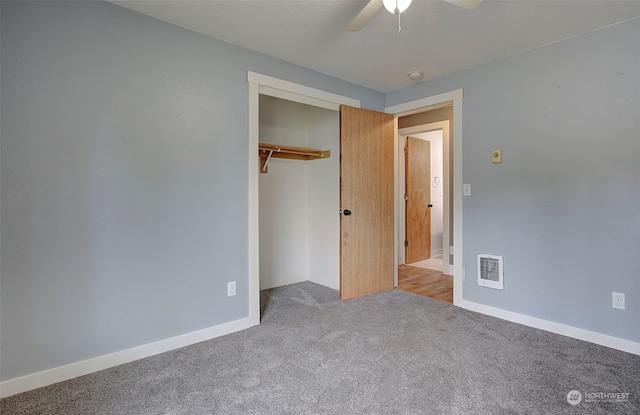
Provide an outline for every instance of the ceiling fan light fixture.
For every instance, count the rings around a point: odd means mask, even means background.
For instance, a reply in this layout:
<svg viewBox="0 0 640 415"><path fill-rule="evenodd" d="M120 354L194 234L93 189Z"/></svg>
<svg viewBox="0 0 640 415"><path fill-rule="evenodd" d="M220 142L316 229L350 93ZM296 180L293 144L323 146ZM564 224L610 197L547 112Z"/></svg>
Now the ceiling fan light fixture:
<svg viewBox="0 0 640 415"><path fill-rule="evenodd" d="M398 9L398 13L402 13L403 12L408 8L411 3L412 0L383 0L383 4L386 10L387 9L391 14L396 14L396 8Z"/></svg>
<svg viewBox="0 0 640 415"><path fill-rule="evenodd" d="M413 71L408 74L408 78L413 81L418 81L423 79L423 72L417 71Z"/></svg>

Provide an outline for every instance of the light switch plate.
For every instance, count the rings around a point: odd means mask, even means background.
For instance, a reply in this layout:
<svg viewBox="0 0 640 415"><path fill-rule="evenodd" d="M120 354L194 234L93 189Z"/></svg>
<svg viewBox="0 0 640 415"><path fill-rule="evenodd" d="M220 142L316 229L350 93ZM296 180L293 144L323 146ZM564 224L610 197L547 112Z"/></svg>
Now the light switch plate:
<svg viewBox="0 0 640 415"><path fill-rule="evenodd" d="M471 189L470 184L463 184L463 196L470 196L471 194Z"/></svg>

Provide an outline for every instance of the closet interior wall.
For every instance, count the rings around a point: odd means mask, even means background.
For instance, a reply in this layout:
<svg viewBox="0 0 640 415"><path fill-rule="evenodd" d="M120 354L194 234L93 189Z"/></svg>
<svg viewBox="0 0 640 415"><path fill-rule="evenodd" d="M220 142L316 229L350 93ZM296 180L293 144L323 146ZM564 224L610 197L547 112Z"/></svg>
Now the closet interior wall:
<svg viewBox="0 0 640 415"><path fill-rule="evenodd" d="M261 94L259 105L259 141L264 143L331 150L331 158L305 161L273 158L269 161L268 173L259 175L259 218L260 290L267 289L302 281L310 281L339 290L339 112L267 96Z"/></svg>

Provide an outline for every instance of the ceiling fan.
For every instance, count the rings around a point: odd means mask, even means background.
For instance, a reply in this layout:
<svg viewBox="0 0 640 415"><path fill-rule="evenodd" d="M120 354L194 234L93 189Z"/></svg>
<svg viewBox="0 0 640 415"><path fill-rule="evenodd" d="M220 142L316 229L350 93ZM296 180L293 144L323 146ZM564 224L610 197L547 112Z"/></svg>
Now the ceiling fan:
<svg viewBox="0 0 640 415"><path fill-rule="evenodd" d="M398 15L404 11L408 7L412 0L370 0L355 18L351 22L346 29L348 31L358 31L362 29L383 5L390 12ZM443 0L452 4L469 9L473 9L483 2L483 0Z"/></svg>

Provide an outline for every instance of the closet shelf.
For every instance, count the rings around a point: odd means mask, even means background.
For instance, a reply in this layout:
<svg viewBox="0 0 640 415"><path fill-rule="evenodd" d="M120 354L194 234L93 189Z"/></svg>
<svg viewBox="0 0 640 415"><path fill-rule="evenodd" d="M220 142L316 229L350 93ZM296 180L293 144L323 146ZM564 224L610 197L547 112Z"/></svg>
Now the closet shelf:
<svg viewBox="0 0 640 415"><path fill-rule="evenodd" d="M267 173L269 160L273 157L276 158L280 158L302 160L311 160L323 158L330 158L331 150L323 150L295 147L263 143L259 143L260 169L260 173Z"/></svg>

